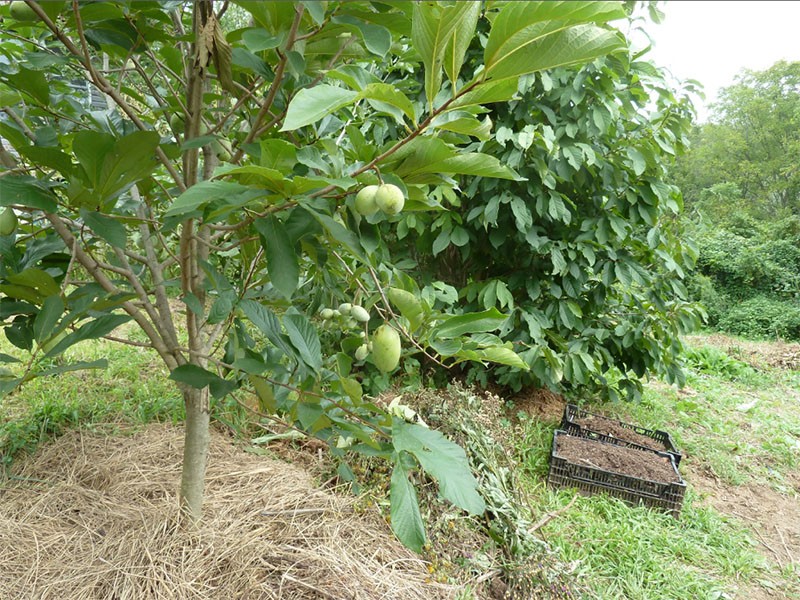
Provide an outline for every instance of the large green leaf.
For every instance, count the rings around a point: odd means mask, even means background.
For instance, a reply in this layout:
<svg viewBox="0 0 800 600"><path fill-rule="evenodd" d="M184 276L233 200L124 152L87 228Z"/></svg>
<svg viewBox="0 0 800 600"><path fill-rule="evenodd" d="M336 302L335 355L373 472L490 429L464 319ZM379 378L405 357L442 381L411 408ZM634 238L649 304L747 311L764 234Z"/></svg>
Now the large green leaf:
<svg viewBox="0 0 800 600"><path fill-rule="evenodd" d="M301 89L290 102L284 122L280 131L292 131L304 126L314 123L337 110L354 102L359 97L357 92L334 86L323 84L314 87Z"/></svg>
<svg viewBox="0 0 800 600"><path fill-rule="evenodd" d="M215 200L237 198L243 195L251 199L259 196L263 192L237 183L221 181L202 181L187 190L172 202L164 217L186 216Z"/></svg>
<svg viewBox="0 0 800 600"><path fill-rule="evenodd" d="M54 196L45 189L34 178L15 175L7 175L0 178L0 206L17 205L53 213L58 209Z"/></svg>
<svg viewBox="0 0 800 600"><path fill-rule="evenodd" d="M589 61L608 53L622 46L623 42L618 32L602 29L592 23L602 23L625 16L622 3L597 1L593 2L512 2L505 5L494 20L484 53L485 69L483 78L498 80L546 69Z"/></svg>
<svg viewBox="0 0 800 600"><path fill-rule="evenodd" d="M438 2L423 1L414 3L412 22L412 41L423 62L425 70L425 85L426 97L430 106L440 90L442 79L442 71L445 54L448 45L451 41L455 31L459 31L459 36L466 35L466 29L470 26L471 20L464 24L465 17L472 14L474 10L473 2L457 2L448 7L442 7Z"/></svg>
<svg viewBox="0 0 800 600"><path fill-rule="evenodd" d="M89 204L84 198L91 198L91 205L104 206L132 184L150 174L156 167L155 151L160 141L159 133L152 131L137 131L119 138L97 131L82 130L76 134L73 140L73 151L83 170L82 186L78 187L77 179L72 182L70 196L75 204L84 205Z"/></svg>
<svg viewBox="0 0 800 600"><path fill-rule="evenodd" d="M89 211L85 209L81 209L81 216L85 224L99 237L107 242L111 245L118 248L125 248L127 241L127 233L125 227L118 221L112 218L97 212Z"/></svg>
<svg viewBox="0 0 800 600"><path fill-rule="evenodd" d="M358 237L352 232L326 214L318 212L305 205L302 205L319 223L326 232L337 242L344 246L357 258L366 264L368 260L364 254Z"/></svg>
<svg viewBox="0 0 800 600"><path fill-rule="evenodd" d="M474 36L481 10L482 2L465 2L468 6L460 23L454 29L447 42L444 59L444 68L451 82L452 90L456 90L456 82L468 48Z"/></svg>
<svg viewBox="0 0 800 600"><path fill-rule="evenodd" d="M419 461L423 469L437 480L442 496L471 514L481 514L485 509L484 500L477 491L477 482L472 474L465 452L461 447L447 439L442 433L416 424L411 424L395 417L392 429L392 443L398 452L407 451Z"/></svg>
<svg viewBox="0 0 800 600"><path fill-rule="evenodd" d="M427 174L459 174L519 180L519 175L492 156L485 154L473 152L459 154L456 150L441 139L427 136L420 136L402 148L386 161L387 168L391 168L395 174L404 179Z"/></svg>
<svg viewBox="0 0 800 600"><path fill-rule="evenodd" d="M385 161L385 167L400 177L404 177L409 174L423 169L429 164L458 156L458 152L441 139L428 136L419 136L397 151Z"/></svg>
<svg viewBox="0 0 800 600"><path fill-rule="evenodd" d="M416 491L409 480L408 473L402 464L401 456L397 455L394 462L394 466L391 478L390 491L390 504L391 526L400 541L407 547L416 552L420 552L426 541L424 523L421 516Z"/></svg>
<svg viewBox="0 0 800 600"><path fill-rule="evenodd" d="M298 285L300 270L297 256L290 239L282 223L275 217L271 215L257 220L253 223L261 236L267 261L268 272L273 285L286 299L291 298Z"/></svg>
<svg viewBox="0 0 800 600"><path fill-rule="evenodd" d="M101 47L106 51L122 56L134 51L144 51L141 47L137 48L140 44L140 35L130 22L124 19L108 19L93 23L92 27L86 29L85 34L88 41L95 47Z"/></svg>
<svg viewBox="0 0 800 600"><path fill-rule="evenodd" d="M399 110L413 122L416 122L415 110L412 103L401 91L391 84L381 83L370 83L364 87L360 94L361 97L370 101L377 110L383 110L382 104L387 104Z"/></svg>
<svg viewBox="0 0 800 600"><path fill-rule="evenodd" d="M387 296L390 301L409 322L409 327L411 332L417 329L422 322L424 316L422 303L415 295L408 291L397 288L389 288L387 291Z"/></svg>
<svg viewBox="0 0 800 600"><path fill-rule="evenodd" d="M240 302L239 307L253 324L266 335L267 339L276 347L289 357L295 358L299 358L288 338L282 331L280 322L275 314L267 307L253 300L248 299Z"/></svg>
<svg viewBox="0 0 800 600"><path fill-rule="evenodd" d="M222 398L236 388L236 383L222 378L211 372L196 365L186 364L178 367L170 373L169 379L185 384L197 389L202 389L208 386L211 393L215 398Z"/></svg>
<svg viewBox="0 0 800 600"><path fill-rule="evenodd" d="M505 102L517 96L518 92L518 78L506 78L506 79L481 82L469 91L458 97L450 106L451 109L456 109L471 106L488 104L500 102Z"/></svg>
<svg viewBox="0 0 800 600"><path fill-rule="evenodd" d="M73 167L70 157L58 148L41 146L30 146L19 149L19 153L32 163L38 166L52 168L67 177L72 171Z"/></svg>
<svg viewBox="0 0 800 600"><path fill-rule="evenodd" d="M514 170L501 163L497 158L486 154L474 152L466 153L425 164L407 174L410 175L426 173L445 173L489 177L514 180L524 180Z"/></svg>
<svg viewBox="0 0 800 600"><path fill-rule="evenodd" d="M228 317L235 307L238 299L238 295L236 291L232 289L218 289L218 294L208 313L206 320L208 324L214 324L222 322Z"/></svg>
<svg viewBox="0 0 800 600"><path fill-rule="evenodd" d="M40 310L33 323L33 330L35 341L40 342L48 337L51 333L64 311L64 303L60 296L54 295L45 299Z"/></svg>
<svg viewBox="0 0 800 600"><path fill-rule="evenodd" d="M321 346L318 335L314 327L305 316L298 314L286 314L283 318L283 323L289 338L292 344L305 364L306 364L317 374L322 367L322 359Z"/></svg>
<svg viewBox="0 0 800 600"><path fill-rule="evenodd" d="M392 41L391 32L383 26L365 22L361 19L348 15L341 15L333 18L331 21L338 24L349 25L358 30L362 37L365 47L372 53L381 57L385 56L391 47Z"/></svg>
<svg viewBox="0 0 800 600"><path fill-rule="evenodd" d="M476 117L466 111L449 111L441 114L431 122L431 126L437 129L441 129L475 137L482 140L486 140L491 138L492 121L487 115L482 122Z"/></svg>
<svg viewBox="0 0 800 600"><path fill-rule="evenodd" d="M37 293L44 297L55 295L60 293L60 287L54 278L47 272L43 270L35 268L28 268L19 273L6 275L6 280L12 284L18 286L23 286L34 289Z"/></svg>
<svg viewBox="0 0 800 600"><path fill-rule="evenodd" d="M102 369L107 368L108 364L107 359L97 359L99 360L87 362L83 361L54 367L40 371L36 373L37 377L57 375L67 372L90 369Z"/></svg>
<svg viewBox="0 0 800 600"><path fill-rule="evenodd" d="M46 352L45 356L49 357L58 355L69 347L79 342L87 340L100 338L112 332L116 328L130 320L129 315L103 315L85 324L75 331L67 335Z"/></svg>
<svg viewBox="0 0 800 600"><path fill-rule="evenodd" d="M254 53L278 47L283 41L281 36L272 35L263 29L259 28L252 28L244 31L242 35L242 40L249 51Z"/></svg>
<svg viewBox="0 0 800 600"><path fill-rule="evenodd" d="M482 312L472 313L449 317L433 329L430 334L430 339L452 339L466 334L487 332L497 330L503 325L507 317L494 308Z"/></svg>
<svg viewBox="0 0 800 600"><path fill-rule="evenodd" d="M16 74L8 74L0 77L6 80L9 86L26 94L37 103L43 106L47 106L50 101L50 90L47 78L43 72L31 70L21 66L19 70Z"/></svg>
<svg viewBox="0 0 800 600"><path fill-rule="evenodd" d="M477 351L481 358L494 363L507 365L527 371L530 369L529 365L517 354L512 349L501 346L495 346L481 349Z"/></svg>

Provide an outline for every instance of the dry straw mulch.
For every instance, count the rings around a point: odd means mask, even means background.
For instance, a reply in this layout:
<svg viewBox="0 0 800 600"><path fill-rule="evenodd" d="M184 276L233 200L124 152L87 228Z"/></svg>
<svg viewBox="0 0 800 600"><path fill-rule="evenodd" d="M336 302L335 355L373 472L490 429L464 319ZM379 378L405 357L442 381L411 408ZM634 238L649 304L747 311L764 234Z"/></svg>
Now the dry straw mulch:
<svg viewBox="0 0 800 600"><path fill-rule="evenodd" d="M305 599L392 600L453 598L455 588L425 582L428 565L400 545L376 512L356 512L354 498L319 490L305 471L295 465L243 452L218 433L212 437L203 530L191 535L176 528L177 498L183 430L172 426L153 425L134 435L109 437L73 431L41 449L36 455L18 464L12 480L0 481L0 598L41 600L256 599Z"/></svg>

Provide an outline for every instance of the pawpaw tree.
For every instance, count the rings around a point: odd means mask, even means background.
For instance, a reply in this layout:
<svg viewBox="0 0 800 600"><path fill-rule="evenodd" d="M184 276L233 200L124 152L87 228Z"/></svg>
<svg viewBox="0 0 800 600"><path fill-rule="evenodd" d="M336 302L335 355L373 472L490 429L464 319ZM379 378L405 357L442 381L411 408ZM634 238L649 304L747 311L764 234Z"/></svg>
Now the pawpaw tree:
<svg viewBox="0 0 800 600"><path fill-rule="evenodd" d="M12 12L3 4L0 73L0 206L11 209L0 245L0 325L18 353L5 355L0 391L9 393L33 378L104 366L104 362L76 362L68 349L84 340L104 338L147 346L156 351L185 397L186 425L180 500L187 524L201 524L211 400L242 393L255 394L263 412L338 446L383 456L392 463L392 524L400 539L419 550L425 537L410 472L420 468L439 481L442 495L471 514L484 509L463 452L439 434L365 397L358 374L372 359L361 348L373 331L390 326L402 337L405 353L423 352L432 360L492 362L527 369L511 344L494 335L508 317L496 308L474 311L437 307L390 256L381 237L409 215L444 210L435 197L452 192L461 177L521 182L527 176L477 145L468 131L489 106L508 104L530 73L568 64L584 64L625 44L608 22L625 16L619 2L213 2L72 1L39 3L29 0ZM365 215L354 204L358 192L367 185L387 189L385 209ZM339 303L359 306L358 319L322 319L320 309L335 311ZM127 322L140 330L145 342L114 334ZM478 43L486 47L465 67L467 52Z"/></svg>

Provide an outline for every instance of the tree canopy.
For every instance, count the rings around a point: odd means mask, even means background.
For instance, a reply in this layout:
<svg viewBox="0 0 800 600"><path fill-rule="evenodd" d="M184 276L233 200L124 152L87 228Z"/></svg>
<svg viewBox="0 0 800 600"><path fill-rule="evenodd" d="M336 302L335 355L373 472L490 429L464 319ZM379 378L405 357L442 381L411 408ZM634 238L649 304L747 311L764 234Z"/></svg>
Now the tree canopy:
<svg viewBox="0 0 800 600"><path fill-rule="evenodd" d="M382 237L411 214L443 210L438 197L463 193L458 183L471 178L523 181L523 175L476 144L487 135L486 107L518 98L521 82L533 72L592 61L625 45L624 36L607 23L626 16L619 2L229 2L33 2L3 4L4 35L0 45L0 138L2 142L0 266L0 325L18 353L5 356L0 391L7 393L35 377L104 366L104 362L76 363L63 353L82 340L102 338L154 348L183 392L187 418L180 502L190 522L200 522L211 401L248 392L258 398L263 415L327 441L339 456L352 449L387 458L392 463L392 525L402 541L419 550L425 537L411 476L419 468L438 481L442 495L464 510L478 514L484 507L462 450L420 422L401 403L381 404L362 390L384 387L398 362L396 340L402 336L405 356L419 354L439 363L492 362L527 370L512 341L495 336L509 317L495 307L473 311L432 301L443 286L430 281L421 288L392 259ZM118 334L118 327L131 321L141 333L134 340ZM355 196L370 185L377 196L355 206ZM353 476L343 462L341 477Z"/></svg>
<svg viewBox="0 0 800 600"><path fill-rule="evenodd" d="M782 337L800 340L800 175L796 158L800 149L800 63L782 61L763 71L744 71L733 84L723 89L710 122L697 126L690 136L692 143L690 151L679 160L674 179L684 192L688 210L683 219L688 234L697 240L699 248L698 271L692 280L692 293L708 308L708 324L732 333L753 337Z"/></svg>
<svg viewBox="0 0 800 600"><path fill-rule="evenodd" d="M733 84L723 89L713 109L711 122L699 125L693 135L692 149L680 162L678 180L690 203L700 202L713 211L715 197L727 203L742 200L736 210L760 218L773 219L800 214L800 170L796 158L800 153L800 63L781 61L763 71L744 70ZM720 198L721 185L733 186Z"/></svg>

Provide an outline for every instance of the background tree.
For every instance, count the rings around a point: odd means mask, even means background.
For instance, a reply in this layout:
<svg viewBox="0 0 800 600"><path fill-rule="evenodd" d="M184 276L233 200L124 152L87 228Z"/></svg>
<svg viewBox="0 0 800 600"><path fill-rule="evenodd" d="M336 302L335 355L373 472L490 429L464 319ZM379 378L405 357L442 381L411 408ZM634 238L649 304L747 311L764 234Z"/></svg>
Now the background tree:
<svg viewBox="0 0 800 600"><path fill-rule="evenodd" d="M692 148L678 163L674 179L684 192L688 209L684 221L687 233L697 240L699 249L698 271L692 278L692 292L708 309L709 325L745 336L800 338L800 172L795 158L800 150L800 64L781 61L764 71L744 71L731 86L723 89L714 108L711 122L699 125L692 133Z"/></svg>
<svg viewBox="0 0 800 600"><path fill-rule="evenodd" d="M5 393L34 377L103 366L103 362L53 364L52 359L82 340L102 337L155 349L183 391L187 419L180 502L191 523L200 521L211 401L245 389L256 393L264 412L340 447L366 451L392 460L392 525L403 541L417 549L425 538L409 472L418 466L438 480L443 496L474 514L484 509L462 450L419 423L402 406L380 407L362 396L363 374L394 367L396 344L391 341L392 361L377 355L390 333L373 340L372 356L363 338L387 322L406 337L406 346L433 359L494 361L526 369L509 344L489 335L506 321L498 310L449 314L414 295L415 283L391 264L377 224L398 222L395 207L374 213L354 205L354 194L366 186L388 184L392 196L402 195L406 211L441 209L432 198L453 188L456 176L520 179L514 170L476 148L469 137L448 135L462 119L515 97L520 77L540 69L589 61L622 45L622 36L604 23L625 16L618 2L494 3L376 2L90 2L5 4L0 81L4 173L0 177L0 204L7 207L0 245L0 324L20 356L0 355L11 367L0 382ZM463 71L464 56L482 22L483 57ZM116 335L117 327L132 320L146 341ZM332 312L326 321L316 314L322 305Z"/></svg>
<svg viewBox="0 0 800 600"><path fill-rule="evenodd" d="M689 203L700 201L703 191L724 183L735 184L745 204L740 207L754 217L775 219L800 214L800 169L795 158L800 152L800 63L781 61L763 71L744 70L732 85L722 89L717 103L713 106L711 121L697 127L693 134L693 149L681 160L676 174ZM729 198L721 198L721 204L727 203Z"/></svg>

